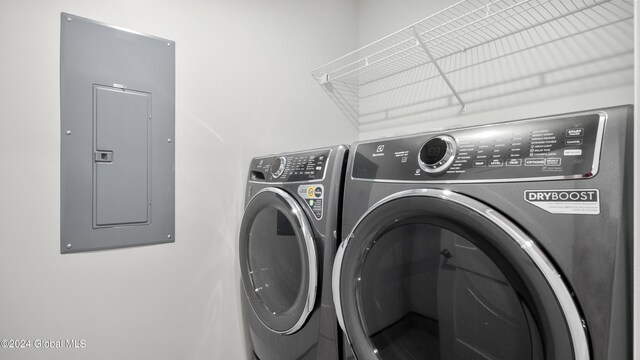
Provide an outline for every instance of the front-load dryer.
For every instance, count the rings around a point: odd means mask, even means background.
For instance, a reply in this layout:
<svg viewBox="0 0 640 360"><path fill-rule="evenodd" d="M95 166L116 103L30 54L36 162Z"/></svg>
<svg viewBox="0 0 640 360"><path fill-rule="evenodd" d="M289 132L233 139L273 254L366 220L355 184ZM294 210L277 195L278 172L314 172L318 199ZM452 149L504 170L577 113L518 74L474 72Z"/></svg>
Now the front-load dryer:
<svg viewBox="0 0 640 360"><path fill-rule="evenodd" d="M243 311L254 355L260 360L315 359L338 359L338 327L331 294L331 270L338 242L341 189L346 161L347 146L336 146L315 150L258 157L251 160L246 191L246 205L239 236L239 258L244 296Z"/></svg>
<svg viewBox="0 0 640 360"><path fill-rule="evenodd" d="M627 360L632 358L632 152L632 107L613 108L357 143L352 147L345 181L343 217L343 240L336 256L333 273L333 293L339 320L356 359L502 360Z"/></svg>

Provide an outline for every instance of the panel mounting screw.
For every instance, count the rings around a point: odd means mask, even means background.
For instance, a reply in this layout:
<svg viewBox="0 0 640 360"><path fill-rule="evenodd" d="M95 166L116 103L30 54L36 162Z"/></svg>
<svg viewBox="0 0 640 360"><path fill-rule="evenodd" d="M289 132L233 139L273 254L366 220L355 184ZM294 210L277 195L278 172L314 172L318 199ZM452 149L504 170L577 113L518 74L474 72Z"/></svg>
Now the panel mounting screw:
<svg viewBox="0 0 640 360"><path fill-rule="evenodd" d="M67 22L71 22L72 19L69 17L67 17L66 20Z"/></svg>
<svg viewBox="0 0 640 360"><path fill-rule="evenodd" d="M171 143L172 141L172 139L170 138L166 140L168 141L166 142Z"/></svg>
<svg viewBox="0 0 640 360"><path fill-rule="evenodd" d="M67 244L66 247L67 249L71 249L72 247L72 245L71 244Z"/></svg>
<svg viewBox="0 0 640 360"><path fill-rule="evenodd" d="M64 133L67 135L71 135L71 132L72 131L68 130Z"/></svg>
<svg viewBox="0 0 640 360"><path fill-rule="evenodd" d="M167 236L168 239L172 239L172 235L170 234L168 235Z"/></svg>
<svg viewBox="0 0 640 360"><path fill-rule="evenodd" d="M167 46L170 47L171 45L171 43L169 42L167 42Z"/></svg>

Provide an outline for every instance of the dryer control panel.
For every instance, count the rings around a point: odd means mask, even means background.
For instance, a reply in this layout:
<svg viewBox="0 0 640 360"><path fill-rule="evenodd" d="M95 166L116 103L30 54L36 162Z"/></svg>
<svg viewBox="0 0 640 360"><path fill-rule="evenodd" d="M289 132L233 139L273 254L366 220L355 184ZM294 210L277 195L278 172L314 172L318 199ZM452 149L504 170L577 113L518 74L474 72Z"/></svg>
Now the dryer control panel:
<svg viewBox="0 0 640 360"><path fill-rule="evenodd" d="M584 115L526 120L444 131L400 138L386 139L357 144L351 176L356 179L383 181L436 181L441 182L509 180L521 181L547 179L586 178L594 177L598 170L601 144L606 115L603 111Z"/></svg>
<svg viewBox="0 0 640 360"><path fill-rule="evenodd" d="M254 158L251 163L249 178L250 181L260 181L274 183L299 182L305 182L324 179L326 169L331 149L325 149L301 153L284 154L267 157Z"/></svg>

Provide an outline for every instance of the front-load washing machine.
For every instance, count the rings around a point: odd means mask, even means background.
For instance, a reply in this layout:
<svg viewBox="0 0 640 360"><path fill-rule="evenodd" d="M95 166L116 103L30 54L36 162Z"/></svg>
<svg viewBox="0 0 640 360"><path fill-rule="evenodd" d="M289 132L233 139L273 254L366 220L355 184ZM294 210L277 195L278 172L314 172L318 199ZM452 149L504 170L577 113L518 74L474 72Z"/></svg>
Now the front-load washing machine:
<svg viewBox="0 0 640 360"><path fill-rule="evenodd" d="M357 359L506 360L626 360L632 357L632 146L632 107L620 107L358 143L352 147L346 175L343 214L343 241L338 249L333 271L333 293L339 322Z"/></svg>
<svg viewBox="0 0 640 360"><path fill-rule="evenodd" d="M239 257L244 295L243 314L247 325L254 356L261 360L312 359L338 359L338 326L331 294L331 270L338 242L341 189L346 161L347 146L336 146L322 149L254 158L251 162L246 190L246 205L239 236Z"/></svg>

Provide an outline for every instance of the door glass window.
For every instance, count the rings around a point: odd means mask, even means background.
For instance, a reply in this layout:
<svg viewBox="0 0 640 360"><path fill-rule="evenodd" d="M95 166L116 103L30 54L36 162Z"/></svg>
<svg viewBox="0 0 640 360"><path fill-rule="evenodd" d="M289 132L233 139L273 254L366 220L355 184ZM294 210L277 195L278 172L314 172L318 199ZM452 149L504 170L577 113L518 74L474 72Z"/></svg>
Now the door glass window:
<svg viewBox="0 0 640 360"><path fill-rule="evenodd" d="M374 243L367 254L361 270L360 285L357 291L361 317L366 334L382 359L479 360L493 359L498 360L543 360L543 354L540 336L529 310L516 293L505 276L495 263L470 240L451 231L434 225L414 223L397 227L381 235Z"/></svg>
<svg viewBox="0 0 640 360"><path fill-rule="evenodd" d="M302 279L302 263L300 246L291 223L281 211L271 207L267 207L260 211L255 218L249 233L248 246L248 265L251 282L256 295L261 302L272 314L277 315L285 312L291 308L294 303L303 284Z"/></svg>

